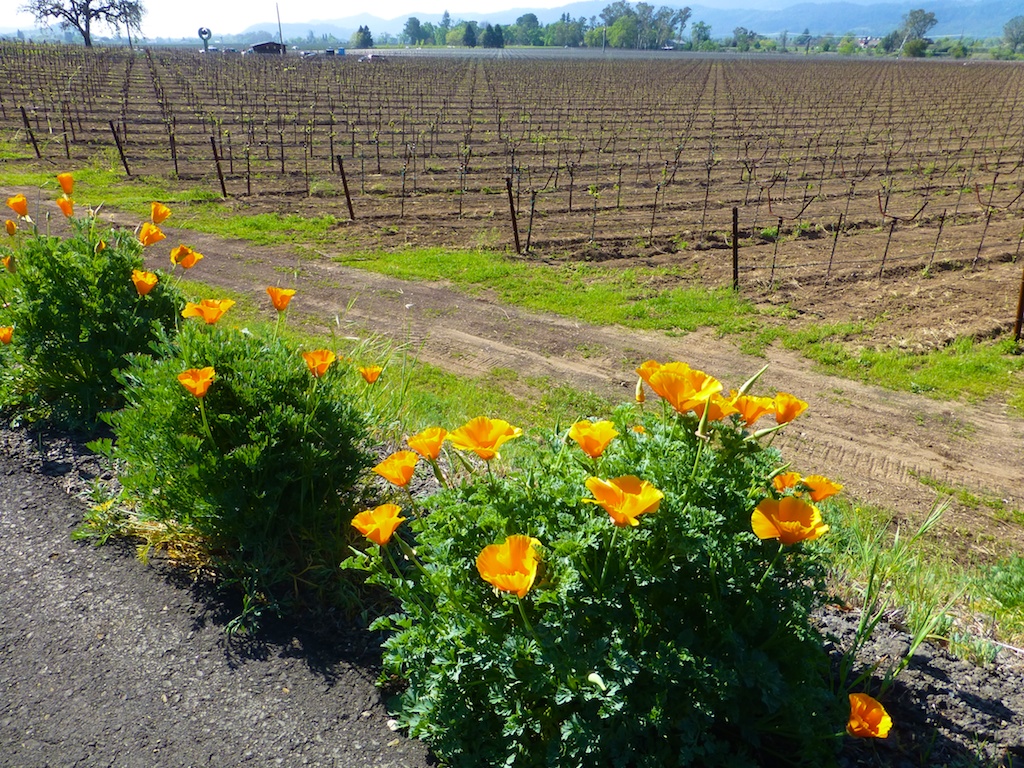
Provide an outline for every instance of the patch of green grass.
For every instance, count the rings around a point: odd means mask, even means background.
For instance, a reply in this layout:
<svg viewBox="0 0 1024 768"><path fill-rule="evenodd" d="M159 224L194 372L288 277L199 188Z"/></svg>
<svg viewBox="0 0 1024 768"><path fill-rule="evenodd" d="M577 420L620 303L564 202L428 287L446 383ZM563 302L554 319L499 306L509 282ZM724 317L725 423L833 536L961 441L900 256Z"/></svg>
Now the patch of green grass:
<svg viewBox="0 0 1024 768"><path fill-rule="evenodd" d="M470 293L492 292L503 302L533 310L571 316L590 323L652 330L691 331L701 327L713 327L724 333L750 332L757 327L758 308L728 289L684 288L659 289L656 284L662 278L674 274L671 269L655 268L608 269L597 265L571 263L554 266L530 264L490 251L454 251L437 248L396 252L347 254L336 259L339 263L373 271L406 280L445 280Z"/></svg>
<svg viewBox="0 0 1024 768"><path fill-rule="evenodd" d="M953 498L961 505L973 509L984 507L994 510L998 519L1024 524L1024 511L1008 508L1003 499L992 495L974 493L963 487L949 485L927 475L911 471L911 475L924 485L935 490L940 494Z"/></svg>

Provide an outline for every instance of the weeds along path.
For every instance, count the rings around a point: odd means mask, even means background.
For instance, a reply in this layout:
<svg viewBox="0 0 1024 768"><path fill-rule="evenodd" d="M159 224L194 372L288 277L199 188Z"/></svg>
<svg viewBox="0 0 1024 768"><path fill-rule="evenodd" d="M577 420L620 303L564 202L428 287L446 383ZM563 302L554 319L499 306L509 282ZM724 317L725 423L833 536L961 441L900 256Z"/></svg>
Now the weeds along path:
<svg viewBox="0 0 1024 768"><path fill-rule="evenodd" d="M460 375L480 376L496 368L511 369L524 379L539 377L621 400L631 399L636 378L634 368L646 359L681 360L708 372L734 389L767 362L770 366L756 391L787 390L808 401L811 408L776 439L797 472L826 474L845 484L849 497L896 510L904 520L919 522L939 497L938 485L965 492L946 516L943 527L953 551L986 557L1024 549L1024 528L1016 511L1024 509L1024 422L1001 403L970 404L942 402L822 374L795 352L772 347L764 358L741 354L729 340L703 331L676 337L615 327L597 327L560 316L530 312L499 303L484 292L471 296L442 283L409 282L335 264L328 246L315 259L300 259L288 247L264 247L166 227L166 245L186 242L207 256L189 277L242 294L262 294L267 285L291 286L299 291L289 310L292 321L337 328L345 335L384 334L405 345L421 360ZM167 268L167 248L155 246L146 253L151 268ZM112 222L135 227L135 219L107 211Z"/></svg>

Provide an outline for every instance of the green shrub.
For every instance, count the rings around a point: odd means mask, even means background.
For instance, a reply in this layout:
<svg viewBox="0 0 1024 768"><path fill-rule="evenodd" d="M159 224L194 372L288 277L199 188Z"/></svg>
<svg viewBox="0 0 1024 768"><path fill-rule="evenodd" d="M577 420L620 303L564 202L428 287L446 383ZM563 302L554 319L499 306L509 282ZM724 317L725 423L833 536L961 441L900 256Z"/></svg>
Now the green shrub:
<svg viewBox="0 0 1024 768"><path fill-rule="evenodd" d="M132 270L143 269L142 246L130 232L99 232L92 218L70 220L74 232L68 237L60 238L34 234L18 235L18 244L12 249L14 273L2 271L0 290L4 305L0 312L0 324L14 327L12 344L6 349L2 376L6 404L16 406L26 415L45 418L68 426L94 426L99 413L120 407L124 402L117 374L131 354L150 353L173 329L181 303L179 292L162 279L148 295L140 296L132 280Z"/></svg>
<svg viewBox="0 0 1024 768"><path fill-rule="evenodd" d="M399 721L451 766L728 766L785 763L828 764L846 716L830 685L827 656L808 615L823 595L823 567L808 550L758 538L752 531L752 513L760 500L773 496L771 477L781 465L780 455L728 420L709 425L710 442L699 437L695 415L644 416L640 433L635 412L627 407L615 413L618 435L600 458L591 459L557 433L516 445L516 471L504 477L493 471L435 495L382 547L372 546L345 564L369 571L371 581L385 585L400 602L401 612L377 621L376 627L392 632L385 644L385 679L406 686L394 703ZM489 587L473 564L484 548L516 534L538 539L542 565L531 590L522 597ZM644 479L665 495L656 511L638 517L638 526L616 526L602 507L588 503L588 477L611 478L631 475Z"/></svg>
<svg viewBox="0 0 1024 768"><path fill-rule="evenodd" d="M295 599L333 600L352 608L355 598L350 580L337 568L352 542L351 511L361 492L360 477L372 461L365 448L367 426L349 391L365 385L356 373L335 363L319 378L313 376L296 348L273 336L256 335L191 320L183 324L177 338L177 355L157 360L139 355L126 373L128 407L109 417L117 440L103 447L117 463L125 500L134 505L138 520L155 522L171 532L167 537L180 542L193 536L224 578L243 587L246 620L269 607L278 610ZM204 397L195 397L177 379L184 370L213 367L214 379Z"/></svg>

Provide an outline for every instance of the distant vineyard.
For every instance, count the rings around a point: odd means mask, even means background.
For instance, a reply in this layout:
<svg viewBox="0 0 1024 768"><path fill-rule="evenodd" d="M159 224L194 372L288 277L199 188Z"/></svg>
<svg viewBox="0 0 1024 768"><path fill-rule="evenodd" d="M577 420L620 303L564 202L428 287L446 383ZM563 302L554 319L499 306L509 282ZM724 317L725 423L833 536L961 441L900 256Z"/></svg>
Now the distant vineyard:
<svg viewBox="0 0 1024 768"><path fill-rule="evenodd" d="M744 281L768 285L790 277L819 283L1013 259L1020 253L1024 204L1024 68L1007 64L781 58L534 56L507 52L478 56L387 56L385 61L361 63L350 57L310 59L206 56L158 49L138 51L0 45L0 69L8 86L0 93L0 124L6 136L57 165L102 156L131 175L177 177L263 210L327 213L356 220L346 238L394 233L451 245L489 244L513 249L513 211L522 253L600 259L699 250L728 270L735 207Z"/></svg>

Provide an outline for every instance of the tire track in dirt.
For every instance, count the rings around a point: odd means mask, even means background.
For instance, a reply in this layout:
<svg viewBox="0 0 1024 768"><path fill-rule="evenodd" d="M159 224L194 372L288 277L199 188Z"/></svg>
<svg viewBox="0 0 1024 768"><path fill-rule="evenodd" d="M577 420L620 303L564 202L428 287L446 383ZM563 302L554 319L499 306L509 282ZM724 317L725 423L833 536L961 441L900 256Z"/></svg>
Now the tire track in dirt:
<svg viewBox="0 0 1024 768"><path fill-rule="evenodd" d="M772 347L764 359L740 353L732 343L704 330L677 337L616 327L597 327L557 315L529 312L502 304L485 292L472 296L440 283L409 282L339 265L329 260L333 254L324 246L319 259L299 259L290 248L259 246L166 227L167 245L185 241L207 256L190 277L240 293L261 294L266 286L292 283L289 273L295 269L298 294L289 311L346 335L380 334L394 338L423 361L461 375L480 376L497 367L515 370L521 377L542 377L618 400L630 399L636 378L633 369L646 359L685 361L716 376L728 387L737 387L766 362L771 365L757 386L761 392L789 391L810 402L810 410L776 437L776 444L799 472L825 474L844 483L851 498L892 508L911 521L922 520L939 495L918 478L980 495L996 506L1000 499L1008 511L1000 513L984 504L953 509L943 524L963 539L963 547L987 553L1024 548L1024 528L1009 520L1012 510L1024 510L1024 421L999 402L974 405L934 401L922 395L892 391L820 373L794 351ZM147 250L149 267L167 268L167 248ZM107 219L128 227L138 223L120 214L104 212Z"/></svg>

